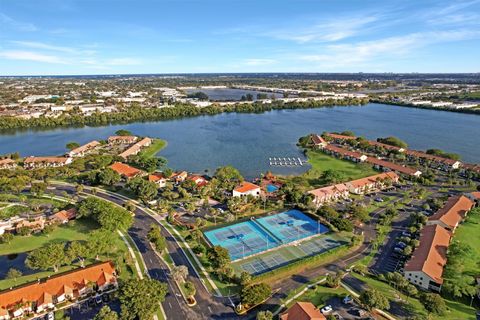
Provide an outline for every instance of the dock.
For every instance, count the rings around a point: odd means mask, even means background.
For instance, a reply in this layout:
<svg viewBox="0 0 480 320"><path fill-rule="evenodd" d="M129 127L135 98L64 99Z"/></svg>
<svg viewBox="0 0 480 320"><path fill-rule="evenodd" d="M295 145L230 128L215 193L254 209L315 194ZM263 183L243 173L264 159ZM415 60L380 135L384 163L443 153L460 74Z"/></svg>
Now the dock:
<svg viewBox="0 0 480 320"><path fill-rule="evenodd" d="M272 166L283 166L290 167L299 166L303 166L306 162L306 160L304 160L298 157L270 157L269 160L269 165Z"/></svg>

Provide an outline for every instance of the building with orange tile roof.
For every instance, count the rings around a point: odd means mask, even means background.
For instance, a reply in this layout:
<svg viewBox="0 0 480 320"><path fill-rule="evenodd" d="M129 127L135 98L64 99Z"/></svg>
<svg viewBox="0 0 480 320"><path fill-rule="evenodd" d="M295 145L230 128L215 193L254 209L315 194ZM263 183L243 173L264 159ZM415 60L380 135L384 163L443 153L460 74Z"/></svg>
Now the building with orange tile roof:
<svg viewBox="0 0 480 320"><path fill-rule="evenodd" d="M366 161L368 157L365 155L361 153L354 151L350 151L350 150L332 145L327 145L323 150L325 153L333 155L336 157L347 160L355 162L362 162Z"/></svg>
<svg viewBox="0 0 480 320"><path fill-rule="evenodd" d="M94 287L100 290L104 290L110 287L117 287L117 282L116 273L112 262L103 262L57 275L11 289L0 292L0 309L6 310L11 317L18 317L30 312L40 313L52 308L57 304L68 300L72 300L83 296L92 291Z"/></svg>
<svg viewBox="0 0 480 320"><path fill-rule="evenodd" d="M349 193L358 194L363 194L384 189L385 187L397 182L399 179L398 175L392 172L387 172L371 176L335 185L324 187L308 191L308 193L314 195L314 204L318 207L327 203L337 201L341 199L346 199L349 197Z"/></svg>
<svg viewBox="0 0 480 320"><path fill-rule="evenodd" d="M146 137L141 140L125 150L125 151L118 155L121 157L125 159L126 159L130 156L135 155L137 155L142 149L151 145L152 141L150 138Z"/></svg>
<svg viewBox="0 0 480 320"><path fill-rule="evenodd" d="M345 140L354 140L358 138L355 136L350 136L333 133L326 133L325 136L331 139L332 139L337 142L342 142Z"/></svg>
<svg viewBox="0 0 480 320"><path fill-rule="evenodd" d="M328 143L319 135L315 134L312 134L311 136L311 140L314 146L314 147L321 148L326 147Z"/></svg>
<svg viewBox="0 0 480 320"><path fill-rule="evenodd" d="M394 172L413 177L417 177L421 176L422 172L414 168L409 167L400 165L392 162L380 159L373 157L369 157L366 161L374 166L374 168L385 171L394 171Z"/></svg>
<svg viewBox="0 0 480 320"><path fill-rule="evenodd" d="M135 168L123 163L119 162L115 162L114 164L110 165L110 168L119 174L123 177L129 179L134 177L143 175L144 173L143 171Z"/></svg>
<svg viewBox="0 0 480 320"><path fill-rule="evenodd" d="M166 178L163 174L159 172L156 172L148 175L148 181L156 183L158 186L158 187L162 188L166 186L167 179Z"/></svg>
<svg viewBox="0 0 480 320"><path fill-rule="evenodd" d="M24 219L19 222L15 225L15 231L18 233L21 229L26 228L30 229L32 233L33 232L37 232L42 231L45 227L46 220L44 216L42 215L36 217L32 219Z"/></svg>
<svg viewBox="0 0 480 320"><path fill-rule="evenodd" d="M246 196L250 195L254 197L259 197L261 192L261 190L260 186L254 184L246 181L244 181L238 186L233 190L233 196L235 197L239 197Z"/></svg>
<svg viewBox="0 0 480 320"><path fill-rule="evenodd" d="M131 144L135 143L138 139L138 137L134 136L110 136L108 139L108 143L111 144Z"/></svg>
<svg viewBox="0 0 480 320"><path fill-rule="evenodd" d="M24 159L24 168L27 169L41 168L52 167L59 167L67 165L71 163L72 162L72 158L66 157L35 157L31 156Z"/></svg>
<svg viewBox="0 0 480 320"><path fill-rule="evenodd" d="M7 158L5 159L0 159L0 169L13 169L17 167L17 163L13 159Z"/></svg>
<svg viewBox="0 0 480 320"><path fill-rule="evenodd" d="M428 162L429 166L444 170L459 169L462 164L460 161L442 157L436 155L428 154L426 152L414 150L406 150L405 153L409 159L413 160L417 159L424 163Z"/></svg>
<svg viewBox="0 0 480 320"><path fill-rule="evenodd" d="M399 177L396 173L392 172L387 172L355 180L346 183L348 187L350 193L357 194L363 194L384 189L386 186L390 186L394 183L396 183L399 181Z"/></svg>
<svg viewBox="0 0 480 320"><path fill-rule="evenodd" d="M297 302L289 308L286 312L282 313L279 317L280 320L326 320L326 317L321 313L319 309L314 306L311 302Z"/></svg>
<svg viewBox="0 0 480 320"><path fill-rule="evenodd" d="M451 233L441 226L433 224L434 225L427 225L421 230L420 237L420 244L414 251L412 256L405 266L404 271L404 275L407 280L415 285L427 290L431 290L439 292L441 290L443 269L447 262L447 251L451 238Z"/></svg>
<svg viewBox="0 0 480 320"><path fill-rule="evenodd" d="M371 140L367 140L367 141L370 146L379 147L387 150L400 152L401 153L405 152L405 148L395 146L383 143L376 141Z"/></svg>
<svg viewBox="0 0 480 320"><path fill-rule="evenodd" d="M180 183L186 180L188 176L188 172L184 171L180 171L182 172L178 172L171 174L173 175L169 178L177 183Z"/></svg>
<svg viewBox="0 0 480 320"><path fill-rule="evenodd" d="M197 175L191 175L187 177L187 180L190 180L194 182L197 186L198 187L202 187L207 185L208 184L208 180L205 178L201 176Z"/></svg>
<svg viewBox="0 0 480 320"><path fill-rule="evenodd" d="M72 157L82 157L93 150L100 145L100 142L99 142L95 140L74 149L73 149L67 153L67 156Z"/></svg>
<svg viewBox="0 0 480 320"><path fill-rule="evenodd" d="M313 203L318 207L331 202L337 201L341 199L347 199L349 196L349 190L346 184L338 184L330 186L324 187L308 191L308 193L314 196Z"/></svg>
<svg viewBox="0 0 480 320"><path fill-rule="evenodd" d="M49 216L48 219L49 223L60 224L65 224L69 222L70 220L74 220L76 218L77 210L74 208L73 208L66 210L62 210L54 214Z"/></svg>
<svg viewBox="0 0 480 320"><path fill-rule="evenodd" d="M454 232L457 227L466 216L468 212L472 209L475 204L472 200L467 197L463 195L459 195L450 197L444 206L440 209L428 219L427 224L436 224L452 232Z"/></svg>

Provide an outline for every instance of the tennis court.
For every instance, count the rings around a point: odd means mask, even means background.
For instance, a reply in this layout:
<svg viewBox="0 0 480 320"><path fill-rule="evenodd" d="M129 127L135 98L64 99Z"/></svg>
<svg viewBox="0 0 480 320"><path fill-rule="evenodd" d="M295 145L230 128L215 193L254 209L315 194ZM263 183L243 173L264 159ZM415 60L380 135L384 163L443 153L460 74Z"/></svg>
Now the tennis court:
<svg viewBox="0 0 480 320"><path fill-rule="evenodd" d="M278 268L295 261L326 252L340 246L349 243L345 240L335 235L322 235L304 241L297 245L288 246L279 248L276 250L268 252L233 263L232 265L236 272L246 271L252 275L258 275Z"/></svg>
<svg viewBox="0 0 480 320"><path fill-rule="evenodd" d="M232 261L245 258L252 255L286 244L319 234L327 232L328 228L297 210L290 210L284 212L223 227L205 232L205 236L212 246L220 245L228 250ZM263 266L260 262L260 265L251 266L254 271L257 267L262 270ZM265 267L269 267L268 260Z"/></svg>
<svg viewBox="0 0 480 320"><path fill-rule="evenodd" d="M256 219L257 222L276 236L283 243L287 243L309 237L318 234L324 233L328 231L327 227L309 217L300 211L296 210L290 210L288 211Z"/></svg>
<svg viewBox="0 0 480 320"><path fill-rule="evenodd" d="M240 259L277 246L279 245L278 241L274 239L271 235L266 232L253 221L246 221L240 223L205 232L205 236L213 246L220 245L228 250L232 260Z"/></svg>

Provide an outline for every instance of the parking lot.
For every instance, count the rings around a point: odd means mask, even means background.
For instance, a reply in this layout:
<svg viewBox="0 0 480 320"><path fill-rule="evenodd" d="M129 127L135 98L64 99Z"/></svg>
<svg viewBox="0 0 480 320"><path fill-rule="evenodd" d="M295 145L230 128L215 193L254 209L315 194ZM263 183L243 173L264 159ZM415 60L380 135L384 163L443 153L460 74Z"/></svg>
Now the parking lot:
<svg viewBox="0 0 480 320"><path fill-rule="evenodd" d="M340 320L345 319L369 319L370 315L367 311L363 309L352 299L347 299L350 301L344 301L344 299L339 297L335 297L326 301L326 305L331 306L333 310L327 315L333 315L336 319Z"/></svg>

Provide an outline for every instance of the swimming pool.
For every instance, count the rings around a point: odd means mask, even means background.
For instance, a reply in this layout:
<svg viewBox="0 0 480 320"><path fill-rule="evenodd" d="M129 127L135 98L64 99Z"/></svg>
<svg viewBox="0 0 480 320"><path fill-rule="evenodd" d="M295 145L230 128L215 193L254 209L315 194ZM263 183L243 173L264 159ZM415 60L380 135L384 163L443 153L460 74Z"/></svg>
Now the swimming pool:
<svg viewBox="0 0 480 320"><path fill-rule="evenodd" d="M328 228L298 210L290 210L284 212L223 227L205 232L205 236L212 246L220 245L228 250L232 261L240 259L295 241L300 240L318 234L327 232Z"/></svg>
<svg viewBox="0 0 480 320"><path fill-rule="evenodd" d="M276 185L270 184L269 183L266 187L267 192L272 193L278 190L279 189Z"/></svg>

